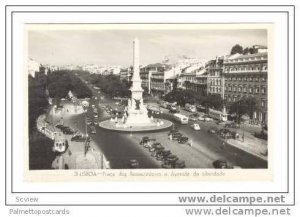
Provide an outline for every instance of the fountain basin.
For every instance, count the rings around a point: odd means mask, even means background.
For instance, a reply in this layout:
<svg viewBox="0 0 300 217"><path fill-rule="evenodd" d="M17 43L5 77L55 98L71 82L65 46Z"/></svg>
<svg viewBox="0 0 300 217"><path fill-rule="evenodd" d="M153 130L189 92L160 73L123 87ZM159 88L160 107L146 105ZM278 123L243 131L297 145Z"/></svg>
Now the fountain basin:
<svg viewBox="0 0 300 217"><path fill-rule="evenodd" d="M109 120L106 120L99 123L99 127L100 127L107 130L121 132L127 132L131 133L138 132L152 132L166 130L172 127L173 125L173 123L171 121L163 119L158 119L153 122L146 124L139 124L139 123L132 125L124 124L120 121L117 122Z"/></svg>

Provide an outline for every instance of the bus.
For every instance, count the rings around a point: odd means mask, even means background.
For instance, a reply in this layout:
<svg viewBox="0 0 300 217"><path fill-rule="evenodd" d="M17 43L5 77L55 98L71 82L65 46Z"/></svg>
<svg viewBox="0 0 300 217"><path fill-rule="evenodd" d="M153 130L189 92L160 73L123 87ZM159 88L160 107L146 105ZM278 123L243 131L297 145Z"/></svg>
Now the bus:
<svg viewBox="0 0 300 217"><path fill-rule="evenodd" d="M226 112L222 111L215 110L213 109L209 109L208 112L209 117L219 120L223 121L227 121L228 119L228 114Z"/></svg>
<svg viewBox="0 0 300 217"><path fill-rule="evenodd" d="M182 124L188 124L188 117L184 115L177 113L176 113L172 116L174 116L174 119Z"/></svg>

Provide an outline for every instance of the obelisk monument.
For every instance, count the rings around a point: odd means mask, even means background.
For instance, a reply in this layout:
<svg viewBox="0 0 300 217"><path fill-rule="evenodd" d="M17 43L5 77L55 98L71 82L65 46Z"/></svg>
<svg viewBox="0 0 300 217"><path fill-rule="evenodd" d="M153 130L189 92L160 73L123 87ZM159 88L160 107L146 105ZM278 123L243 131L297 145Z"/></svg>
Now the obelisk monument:
<svg viewBox="0 0 300 217"><path fill-rule="evenodd" d="M148 112L143 102L143 91L141 84L142 82L140 78L139 59L139 41L136 37L133 42L133 68L132 85L130 89L131 93L131 99L128 100L128 104L127 109L128 117L126 121L126 124L133 126L134 125L147 125L151 123L151 119L148 116Z"/></svg>

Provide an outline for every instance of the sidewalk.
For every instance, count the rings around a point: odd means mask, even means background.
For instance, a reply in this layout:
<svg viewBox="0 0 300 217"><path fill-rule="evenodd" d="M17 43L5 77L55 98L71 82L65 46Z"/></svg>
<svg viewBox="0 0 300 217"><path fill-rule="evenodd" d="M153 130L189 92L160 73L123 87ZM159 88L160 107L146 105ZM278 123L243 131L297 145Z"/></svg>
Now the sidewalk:
<svg viewBox="0 0 300 217"><path fill-rule="evenodd" d="M245 136L244 139L244 143L241 138L237 139L229 139L226 141L228 145L230 145L249 153L263 160L268 161L268 156L264 153L266 153L268 149L267 146L267 141L262 140L254 137L255 136L249 137L250 136Z"/></svg>

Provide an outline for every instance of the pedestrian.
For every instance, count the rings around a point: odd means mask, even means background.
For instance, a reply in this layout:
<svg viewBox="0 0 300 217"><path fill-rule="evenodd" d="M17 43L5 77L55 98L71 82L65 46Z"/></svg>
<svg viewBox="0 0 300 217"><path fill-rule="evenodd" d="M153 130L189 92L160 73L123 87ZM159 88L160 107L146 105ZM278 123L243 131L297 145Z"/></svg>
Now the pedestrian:
<svg viewBox="0 0 300 217"><path fill-rule="evenodd" d="M192 147L192 139L189 143L190 147Z"/></svg>

